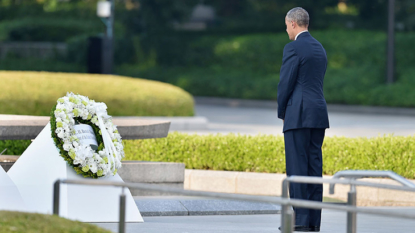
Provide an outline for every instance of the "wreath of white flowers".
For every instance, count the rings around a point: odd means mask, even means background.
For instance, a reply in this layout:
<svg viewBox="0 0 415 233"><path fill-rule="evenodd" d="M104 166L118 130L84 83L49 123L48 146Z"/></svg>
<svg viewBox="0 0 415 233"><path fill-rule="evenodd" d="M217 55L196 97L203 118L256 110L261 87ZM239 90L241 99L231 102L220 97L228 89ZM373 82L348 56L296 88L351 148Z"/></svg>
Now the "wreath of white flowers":
<svg viewBox="0 0 415 233"><path fill-rule="evenodd" d="M51 121L52 137L61 155L76 172L86 177L90 177L95 178L115 175L121 166L121 160L125 155L121 137L116 127L112 122L112 118L107 113L105 104L96 102L85 96L69 93L65 96L58 99L56 104L51 113ZM96 145L87 144L84 139L77 136L81 132L74 130L78 124L88 128L90 133L96 137ZM84 125L89 125L90 127Z"/></svg>

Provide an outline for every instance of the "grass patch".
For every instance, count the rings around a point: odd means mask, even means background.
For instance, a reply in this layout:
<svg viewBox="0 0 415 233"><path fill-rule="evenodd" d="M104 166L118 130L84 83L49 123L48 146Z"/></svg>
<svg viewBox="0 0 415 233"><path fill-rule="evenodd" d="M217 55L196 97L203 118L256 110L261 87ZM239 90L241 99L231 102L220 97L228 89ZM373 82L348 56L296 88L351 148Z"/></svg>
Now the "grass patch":
<svg viewBox="0 0 415 233"><path fill-rule="evenodd" d="M111 233L111 231L105 230L94 225L84 223L77 221L72 221L67 219L52 215L37 214L33 213L29 213L6 211L0 211L0 233L40 233L38 232L47 233Z"/></svg>
<svg viewBox="0 0 415 233"><path fill-rule="evenodd" d="M343 204L347 203L345 201L338 199L324 196L323 198L323 202L332 203Z"/></svg>
<svg viewBox="0 0 415 233"><path fill-rule="evenodd" d="M194 104L192 96L178 87L164 83L142 79L110 75L67 73L34 72L0 71L0 78L1 87L0 96L0 114L8 114L31 115L48 116L57 99L63 96L68 92L84 95L98 102L103 102L107 104L109 114L115 116L190 116L194 115Z"/></svg>

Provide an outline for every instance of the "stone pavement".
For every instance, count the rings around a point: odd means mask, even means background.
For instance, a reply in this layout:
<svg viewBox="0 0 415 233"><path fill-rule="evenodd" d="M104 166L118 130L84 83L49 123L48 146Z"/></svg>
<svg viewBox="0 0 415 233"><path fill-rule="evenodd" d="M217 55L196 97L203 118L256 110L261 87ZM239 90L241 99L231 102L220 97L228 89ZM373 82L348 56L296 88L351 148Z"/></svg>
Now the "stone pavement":
<svg viewBox="0 0 415 233"><path fill-rule="evenodd" d="M127 233L232 233L237 233L241 232L252 233L279 233L278 226L280 226L280 214L272 215L227 215L205 216L193 216L151 217L144 217L144 223L127 223ZM362 214L358 214L357 219L357 233L406 233L415 232L415 220L401 219ZM321 233L346 233L346 213L329 210L323 210ZM114 232L118 231L118 223L97 223L96 225L110 230ZM415 213L415 209L406 209L400 208L394 210L401 211L410 211Z"/></svg>
<svg viewBox="0 0 415 233"><path fill-rule="evenodd" d="M200 197L182 196L135 196L134 198L138 208L143 216L177 216L200 215L232 215L267 214L275 214L280 213L280 206L276 204L257 202L217 199Z"/></svg>
<svg viewBox="0 0 415 233"><path fill-rule="evenodd" d="M208 134L213 133L237 133L254 135L260 133L265 134L282 135L282 121L277 118L276 101L256 100L247 100L209 97L195 97L195 103L196 117L192 118L169 118L168 120L172 122L170 130L186 133ZM387 134L401 135L406 136L415 134L415 108L400 108L378 107L358 106L336 105L328 105L330 122L331 128L326 131L326 136L367 137L372 137Z"/></svg>
<svg viewBox="0 0 415 233"><path fill-rule="evenodd" d="M206 117L208 121L207 129L193 130L179 130L179 132L188 133L208 134L213 133L236 133L253 135L261 133L263 134L282 135L282 120L278 119L276 109L266 108L233 107L216 105L209 105L195 104L196 115L200 117ZM415 117L402 115L388 115L365 113L349 113L334 111L329 111L330 129L326 129L326 136L366 137L372 137L386 134L390 134L406 136L415 134Z"/></svg>

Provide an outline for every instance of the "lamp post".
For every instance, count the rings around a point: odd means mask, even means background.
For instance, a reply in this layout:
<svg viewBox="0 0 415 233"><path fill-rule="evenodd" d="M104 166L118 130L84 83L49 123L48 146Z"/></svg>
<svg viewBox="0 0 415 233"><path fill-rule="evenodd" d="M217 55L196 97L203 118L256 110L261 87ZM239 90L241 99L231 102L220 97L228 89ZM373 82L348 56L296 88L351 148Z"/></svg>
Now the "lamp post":
<svg viewBox="0 0 415 233"><path fill-rule="evenodd" d="M395 0L389 0L388 3L388 36L387 57L387 83L390 84L394 83L395 79L394 78L395 73L394 66L394 37L395 11Z"/></svg>
<svg viewBox="0 0 415 233"><path fill-rule="evenodd" d="M102 73L107 74L111 74L113 66L113 33L114 11L114 4L113 0L108 0L106 1L99 1L97 4L97 14L105 25L106 27L106 32L105 37L102 42Z"/></svg>

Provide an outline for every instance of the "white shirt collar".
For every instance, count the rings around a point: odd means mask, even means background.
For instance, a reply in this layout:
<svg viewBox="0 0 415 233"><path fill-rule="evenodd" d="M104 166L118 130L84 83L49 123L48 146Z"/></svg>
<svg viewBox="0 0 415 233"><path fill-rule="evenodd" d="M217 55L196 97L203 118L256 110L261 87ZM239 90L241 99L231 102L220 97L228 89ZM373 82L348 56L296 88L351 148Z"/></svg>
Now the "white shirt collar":
<svg viewBox="0 0 415 233"><path fill-rule="evenodd" d="M308 31L309 30L305 30L300 32L295 36L295 41L299 35L303 33Z"/></svg>

